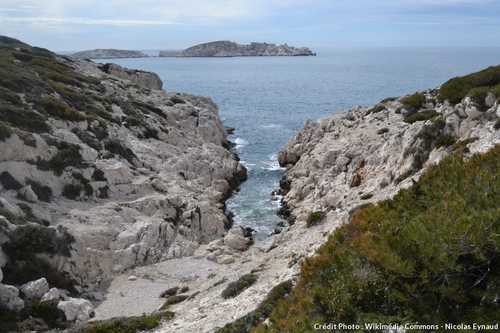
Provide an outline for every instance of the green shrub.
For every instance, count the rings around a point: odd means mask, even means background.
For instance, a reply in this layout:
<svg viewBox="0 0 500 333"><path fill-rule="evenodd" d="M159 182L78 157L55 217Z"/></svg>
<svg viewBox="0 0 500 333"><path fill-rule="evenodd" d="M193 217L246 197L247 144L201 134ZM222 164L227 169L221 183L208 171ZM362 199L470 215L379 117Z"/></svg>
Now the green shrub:
<svg viewBox="0 0 500 333"><path fill-rule="evenodd" d="M184 301L190 297L187 295L176 295L178 296L173 296L168 299L162 306L160 309L161 310L165 310L171 305L180 303Z"/></svg>
<svg viewBox="0 0 500 333"><path fill-rule="evenodd" d="M404 107L410 110L420 110L425 102L425 98L423 94L417 92L413 94L402 99L402 104L403 102Z"/></svg>
<svg viewBox="0 0 500 333"><path fill-rule="evenodd" d="M112 138L104 142L104 147L112 153L115 154L122 156L125 159L131 164L134 165L134 159L138 158L136 156L130 148L123 146L119 139Z"/></svg>
<svg viewBox="0 0 500 333"><path fill-rule="evenodd" d="M104 171L103 171L100 169L95 169L92 175L92 179L96 181L107 181L107 178L105 176Z"/></svg>
<svg viewBox="0 0 500 333"><path fill-rule="evenodd" d="M164 297L168 298L172 296L176 295L179 289L180 288L176 286L168 289L161 293L159 297Z"/></svg>
<svg viewBox="0 0 500 333"><path fill-rule="evenodd" d="M0 141L5 142L6 140L6 139L10 138L13 131L11 127L6 125L2 123L0 123Z"/></svg>
<svg viewBox="0 0 500 333"><path fill-rule="evenodd" d="M226 324L223 328L218 329L215 333L246 333L252 331L250 330L264 321L274 309L277 303L288 295L291 291L293 286L292 282L289 280L278 285L271 289L266 298L257 308L257 309L231 323Z"/></svg>
<svg viewBox="0 0 500 333"><path fill-rule="evenodd" d="M497 130L500 129L500 119L498 119L495 123L493 127L495 127L493 128Z"/></svg>
<svg viewBox="0 0 500 333"><path fill-rule="evenodd" d="M456 138L452 135L450 134L446 134L446 135L439 137L435 142L435 148L444 147L442 146L447 147L451 146L456 142Z"/></svg>
<svg viewBox="0 0 500 333"><path fill-rule="evenodd" d="M235 297L236 296L252 285L257 281L258 277L257 275L253 274L247 274L242 276L237 280L237 281L229 283L225 290L222 293L222 298L226 299Z"/></svg>
<svg viewBox="0 0 500 333"><path fill-rule="evenodd" d="M70 184L66 184L63 189L62 193L62 197L63 196L71 200L76 200L80 195L83 188L81 185Z"/></svg>
<svg viewBox="0 0 500 333"><path fill-rule="evenodd" d="M73 121L84 121L90 119L90 116L84 114L68 106L67 104L60 100L51 96L43 98L40 102L40 106L49 114L55 117L66 120Z"/></svg>
<svg viewBox="0 0 500 333"><path fill-rule="evenodd" d="M23 187L23 185L14 178L9 172L5 171L0 174L0 182L5 190L13 190L17 191Z"/></svg>
<svg viewBox="0 0 500 333"><path fill-rule="evenodd" d="M449 80L441 86L438 98L442 103L446 100L453 104L459 103L462 99L468 95L471 89L479 87L492 87L500 84L500 66L491 66L484 70L461 77L456 77Z"/></svg>
<svg viewBox="0 0 500 333"><path fill-rule="evenodd" d="M4 283L9 284L21 284L41 278L45 277L50 284L74 292L74 282L56 270L45 260L36 255L40 253L45 253L49 255L55 255L70 256L71 245L76 239L65 230L57 230L53 228L44 226L30 224L17 227L9 236L9 241L2 246L2 250L9 256L10 260L3 269L4 277Z"/></svg>
<svg viewBox="0 0 500 333"><path fill-rule="evenodd" d="M431 119L437 116L439 114L434 110L424 110L419 112L418 112L405 117L403 121L411 124L417 121L423 121Z"/></svg>
<svg viewBox="0 0 500 333"><path fill-rule="evenodd" d="M271 326L262 325L254 332L295 332L314 331L314 324L331 323L419 323L425 325L436 325L468 323L488 324L500 322L500 308L494 305L498 297L500 277L500 209L498 205L500 198L500 179L497 175L500 168L500 146L496 146L488 153L475 155L466 161L461 154L450 155L436 165L432 165L412 187L399 192L394 198L365 206L353 213L350 223L337 229L317 252L317 256L306 259L301 271L301 278L288 298L281 300L269 317ZM350 332L361 332L365 330L353 330Z"/></svg>
<svg viewBox="0 0 500 333"><path fill-rule="evenodd" d="M143 315L139 317L128 317L116 318L104 321L88 323L87 325L80 329L73 329L69 331L72 333L134 333L141 331L151 330L159 326L162 320L169 320L173 318L175 314L169 311L163 311L150 315Z"/></svg>
<svg viewBox="0 0 500 333"><path fill-rule="evenodd" d="M59 151L50 161L46 161L39 159L36 163L38 169L45 171L52 170L57 176L61 176L65 168L69 166L75 166L77 167L82 166L83 158L80 152L80 147L81 146L63 141L58 144Z"/></svg>
<svg viewBox="0 0 500 333"><path fill-rule="evenodd" d="M308 228L314 225L315 225L321 221L327 216L326 212L320 211L316 211L311 213L310 214L306 221L306 225Z"/></svg>
<svg viewBox="0 0 500 333"><path fill-rule="evenodd" d="M373 194L372 193L368 193L363 195L359 198L362 200L367 200L373 197Z"/></svg>

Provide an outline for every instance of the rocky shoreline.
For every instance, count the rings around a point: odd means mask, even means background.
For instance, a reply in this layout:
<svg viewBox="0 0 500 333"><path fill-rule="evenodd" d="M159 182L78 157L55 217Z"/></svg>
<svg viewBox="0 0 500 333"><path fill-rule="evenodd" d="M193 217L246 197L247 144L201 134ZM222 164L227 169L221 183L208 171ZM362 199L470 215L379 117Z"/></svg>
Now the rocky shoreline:
<svg viewBox="0 0 500 333"><path fill-rule="evenodd" d="M99 86L70 87L74 94L83 90L98 95L97 105L110 112L109 118L98 117L81 121L71 121L53 117L22 100L36 114L45 115L50 129L42 133L30 131L11 120L1 123L6 138L0 141L0 148L4 153L0 160L0 172L6 172L22 186L15 190L12 179L3 177L1 191L0 244L13 242L12 233L28 225L43 225L60 236L66 231L76 238L69 246L70 255L38 253L36 257L47 260L56 270L65 272L77 281L77 294L92 304L94 320L155 313L165 305L164 293L168 290L183 290L180 301L166 307L176 315L161 325L155 332L212 332L254 310L267 296L272 288L286 281L296 281L300 276L300 263L306 258L311 257L337 227L348 222L352 212L364 204L390 198L402 188L409 187L430 164L437 163L448 154L462 152L466 158L477 152L484 152L500 142L500 107L498 97L490 93L479 101L467 96L456 104L440 100L438 88L384 101L373 106L359 106L316 120L308 120L278 153L279 164L287 169L280 184L283 197L281 213L289 222L262 243L253 244L242 228L232 228L224 212L224 203L233 188L246 177L246 171L229 148L226 128L218 116L217 107L209 98L162 91L155 74L58 57L58 62L85 76L99 79ZM44 170L44 164L30 161L37 158L50 162L63 151L69 155L71 146L82 154L79 162L54 170ZM234 297L223 297L223 292L235 281L249 274L255 275L256 281ZM25 174L52 189L52 198L47 202L33 190L36 186L26 180ZM71 199L61 194L69 184L89 189ZM101 148L95 142L102 131L96 130L104 120L107 125ZM20 289L9 285L6 271L0 290L9 289L9 295ZM10 62L22 70L24 56ZM66 91L60 88L51 95L63 98ZM3 250L0 254L0 267L8 262ZM117 139L128 149L112 148ZM91 313L84 306L82 312L90 314L78 320L88 321ZM106 94L115 96L106 109ZM32 57L37 51L21 45L27 52ZM66 293L58 287L60 303ZM24 97L32 92L16 92ZM12 297L13 304L23 300ZM313 224L311 216L319 217Z"/></svg>

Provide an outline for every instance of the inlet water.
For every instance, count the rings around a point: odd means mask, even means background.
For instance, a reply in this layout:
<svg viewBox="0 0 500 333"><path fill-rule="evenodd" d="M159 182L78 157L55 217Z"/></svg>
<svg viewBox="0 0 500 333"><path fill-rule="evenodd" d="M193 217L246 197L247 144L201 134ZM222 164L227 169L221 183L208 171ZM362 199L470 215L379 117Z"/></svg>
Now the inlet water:
<svg viewBox="0 0 500 333"><path fill-rule="evenodd" d="M265 239L274 229L280 220L276 215L279 205L279 198L273 197L271 192L279 187L279 181L284 172L276 160L277 151L292 135L298 131L306 119L326 117L330 114L359 105L375 104L385 98L404 95L439 86L450 78L468 74L500 63L500 48L389 48L323 49L310 47L318 55L314 57L246 57L224 58L148 58L95 60L99 62L112 62L131 69L140 69L159 73L165 90L208 96L219 106L219 112L225 124L236 129L228 139L237 145L233 148L249 171L248 179L227 203L228 209L235 214L235 224L255 229L254 237L257 241Z"/></svg>

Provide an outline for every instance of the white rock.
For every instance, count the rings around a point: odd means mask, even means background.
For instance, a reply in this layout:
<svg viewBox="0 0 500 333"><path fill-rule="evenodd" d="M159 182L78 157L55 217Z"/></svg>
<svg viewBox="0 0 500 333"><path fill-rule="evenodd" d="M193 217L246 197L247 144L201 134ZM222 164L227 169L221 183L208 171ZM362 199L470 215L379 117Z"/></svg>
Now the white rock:
<svg viewBox="0 0 500 333"><path fill-rule="evenodd" d="M1 267L0 268L0 284L2 282L3 278L3 273Z"/></svg>
<svg viewBox="0 0 500 333"><path fill-rule="evenodd" d="M488 107L492 107L496 101L497 100L496 96L493 93L489 92L485 99L485 105Z"/></svg>
<svg viewBox="0 0 500 333"><path fill-rule="evenodd" d="M130 281L136 281L137 279L137 277L133 275L132 275L127 279Z"/></svg>
<svg viewBox="0 0 500 333"><path fill-rule="evenodd" d="M234 227L229 230L227 235L224 238L224 245L236 250L242 251L247 249L250 243L250 241L248 238L244 237L244 233L242 228L240 227Z"/></svg>
<svg viewBox="0 0 500 333"><path fill-rule="evenodd" d="M90 301L83 299L70 298L68 301L60 301L56 307L64 312L67 320L70 321L82 322L86 322L93 317L94 313L94 309Z"/></svg>
<svg viewBox="0 0 500 333"><path fill-rule="evenodd" d="M60 295L59 296L59 292L57 288L51 288L49 291L42 296L41 301L48 301L56 299L59 299Z"/></svg>
<svg viewBox="0 0 500 333"><path fill-rule="evenodd" d="M38 197L33 191L30 184L28 186L21 188L18 193L28 201L34 203L38 202Z"/></svg>
<svg viewBox="0 0 500 333"><path fill-rule="evenodd" d="M24 308L24 302L19 296L19 290L13 286L9 285L5 285L0 283L0 305L4 306L8 309L18 311Z"/></svg>
<svg viewBox="0 0 500 333"><path fill-rule="evenodd" d="M217 258L217 263L220 264L230 264L235 262L235 258L231 255L223 255Z"/></svg>
<svg viewBox="0 0 500 333"><path fill-rule="evenodd" d="M25 295L27 299L40 299L46 293L49 291L49 285L45 278L42 278L35 281L31 281L21 286L20 289Z"/></svg>

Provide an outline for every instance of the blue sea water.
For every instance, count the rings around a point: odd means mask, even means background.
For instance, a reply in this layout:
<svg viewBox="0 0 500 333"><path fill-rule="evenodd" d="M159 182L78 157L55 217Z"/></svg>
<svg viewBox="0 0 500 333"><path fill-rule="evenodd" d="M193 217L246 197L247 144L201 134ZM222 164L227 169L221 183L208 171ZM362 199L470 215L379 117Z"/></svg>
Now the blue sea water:
<svg viewBox="0 0 500 333"><path fill-rule="evenodd" d="M302 125L306 119L326 117L330 114L359 105L375 104L385 98L400 96L439 86L452 77L465 75L500 63L500 48L366 48L312 49L318 55L314 57L246 57L224 58L148 58L95 60L101 62L114 62L125 67L156 72L162 78L164 90L191 93L210 97L218 104L220 115L226 125L236 128L235 134L229 136L229 140L236 143L235 151L249 171L248 179L227 203L228 209L235 214L235 224L255 229L254 237L257 241L262 240L273 231L279 219L276 214L280 201L270 193L279 187L279 181L284 171L277 163L276 156L278 150Z"/></svg>

